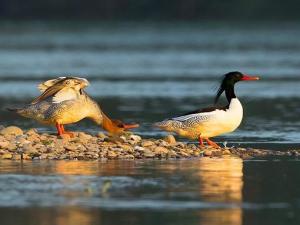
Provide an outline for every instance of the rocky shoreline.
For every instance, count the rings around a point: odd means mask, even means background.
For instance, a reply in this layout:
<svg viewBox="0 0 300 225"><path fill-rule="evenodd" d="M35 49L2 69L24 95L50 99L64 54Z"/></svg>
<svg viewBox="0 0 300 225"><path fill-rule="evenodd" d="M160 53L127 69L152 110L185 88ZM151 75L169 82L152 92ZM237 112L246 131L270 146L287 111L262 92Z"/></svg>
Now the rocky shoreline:
<svg viewBox="0 0 300 225"><path fill-rule="evenodd" d="M300 150L282 151L265 150L249 148L229 148L215 149L211 147L200 148L194 144L188 144L181 142L176 142L175 138L170 134L163 139L143 139L139 136L131 133L127 133L119 137L111 137L101 132L94 136L81 132L74 132L75 136L73 139L68 136L59 137L47 133L39 134L34 128L26 131L14 126L6 127L2 127L0 131L0 159L5 160L97 160L123 160L146 159L183 159L203 157L214 157L218 158L231 156L245 159L261 157L276 156L283 156L296 157L300 156Z"/></svg>

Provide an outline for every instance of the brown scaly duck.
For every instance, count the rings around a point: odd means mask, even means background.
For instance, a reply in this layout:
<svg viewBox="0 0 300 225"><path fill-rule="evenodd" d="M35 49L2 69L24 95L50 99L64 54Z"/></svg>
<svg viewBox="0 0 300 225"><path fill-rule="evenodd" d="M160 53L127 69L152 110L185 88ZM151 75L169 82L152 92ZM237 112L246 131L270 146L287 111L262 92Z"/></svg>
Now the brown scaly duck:
<svg viewBox="0 0 300 225"><path fill-rule="evenodd" d="M89 118L97 124L102 126L108 133L117 134L124 132L125 130L138 127L138 124L125 124L118 120L112 120L106 116L97 103L87 95L87 94L83 89L89 85L89 83L85 78L71 77L61 77L56 79L50 80L40 84L38 87L42 92L40 96L33 100L31 104L29 104L22 108L8 110L14 111L24 117L34 119L41 123L49 125L55 125L58 131L58 135L67 134L72 137L73 133L64 131L64 125L67 124L75 123L85 118Z"/></svg>

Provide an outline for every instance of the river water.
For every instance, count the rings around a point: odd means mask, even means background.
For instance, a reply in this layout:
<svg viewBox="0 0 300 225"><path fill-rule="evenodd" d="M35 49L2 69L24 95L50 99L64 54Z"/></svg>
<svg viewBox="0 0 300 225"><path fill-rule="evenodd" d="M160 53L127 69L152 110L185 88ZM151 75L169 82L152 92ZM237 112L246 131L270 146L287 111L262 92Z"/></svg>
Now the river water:
<svg viewBox="0 0 300 225"><path fill-rule="evenodd" d="M244 107L244 119L239 129L230 134L214 139L229 146L252 146L262 148L286 150L296 148L300 145L299 125L300 43L300 24L200 24L78 23L42 23L37 21L22 23L1 22L0 39L0 104L1 125L15 125L27 129L35 126L41 132L54 132L54 128L44 126L6 111L7 107L22 106L38 95L37 84L46 79L59 76L74 75L85 77L92 83L87 92L98 101L105 112L112 117L131 122L138 122L141 126L135 131L144 137L162 137L165 133L152 127L152 122L211 105L223 73L236 70L261 77L260 81L239 83L236 87L236 92ZM10 224L162 224L294 224L299 223L299 160L276 159L243 161L238 159L202 160L166 161L112 162L108 163L88 162L38 162L28 163L0 161L0 212L2 220ZM101 129L87 120L71 126L70 129L96 133Z"/></svg>

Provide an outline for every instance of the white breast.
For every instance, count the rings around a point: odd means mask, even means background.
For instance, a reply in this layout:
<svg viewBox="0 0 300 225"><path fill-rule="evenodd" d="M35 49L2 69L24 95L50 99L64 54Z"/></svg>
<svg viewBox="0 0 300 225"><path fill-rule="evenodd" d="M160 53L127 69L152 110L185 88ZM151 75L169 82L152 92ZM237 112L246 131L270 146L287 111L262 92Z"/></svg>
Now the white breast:
<svg viewBox="0 0 300 225"><path fill-rule="evenodd" d="M233 98L230 103L229 108L225 113L227 114L227 118L228 122L231 126L232 131L236 129L240 124L242 120L243 116L243 108L240 102L237 98Z"/></svg>
<svg viewBox="0 0 300 225"><path fill-rule="evenodd" d="M206 129L203 130L203 136L208 137L212 137L231 132L238 128L242 120L243 116L243 108L240 102L237 98L233 98L231 101L228 109L224 111L225 110L218 110L216 111L214 116L210 119L205 124Z"/></svg>

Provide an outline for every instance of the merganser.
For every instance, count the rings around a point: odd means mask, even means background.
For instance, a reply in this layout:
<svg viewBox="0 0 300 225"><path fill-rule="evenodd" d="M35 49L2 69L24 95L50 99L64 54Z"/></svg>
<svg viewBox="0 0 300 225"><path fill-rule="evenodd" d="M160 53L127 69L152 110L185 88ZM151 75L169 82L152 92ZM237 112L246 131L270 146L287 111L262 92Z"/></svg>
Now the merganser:
<svg viewBox="0 0 300 225"><path fill-rule="evenodd" d="M224 91L229 104L224 107L211 107L198 110L185 114L181 116L165 120L154 124L157 127L166 131L174 132L181 136L191 139L199 139L199 146L203 147L204 145L203 138L210 145L216 148L220 148L219 145L209 139L209 138L221 135L222 134L231 132L238 128L243 118L243 108L239 100L236 96L234 90L234 86L237 82L242 81L259 80L259 77L242 74L241 72L236 71L225 74L215 98L215 105Z"/></svg>
<svg viewBox="0 0 300 225"><path fill-rule="evenodd" d="M138 127L138 124L125 124L119 120L112 120L107 116L104 113L96 102L87 95L87 93L82 89L90 84L85 78L71 77L61 77L56 79L50 80L40 84L38 87L43 93L38 97L32 101L32 103L22 108L16 109L8 109L14 111L24 117L35 119L41 123L49 125L55 125L59 135L66 134L72 137L75 136L70 132L66 132L63 125L68 124L75 123L85 118L89 118L97 124L102 126L104 129L113 134L118 134L124 132L125 130Z"/></svg>

